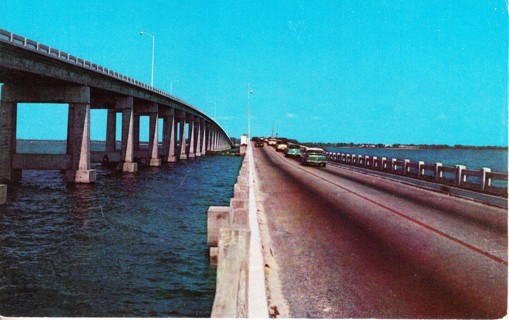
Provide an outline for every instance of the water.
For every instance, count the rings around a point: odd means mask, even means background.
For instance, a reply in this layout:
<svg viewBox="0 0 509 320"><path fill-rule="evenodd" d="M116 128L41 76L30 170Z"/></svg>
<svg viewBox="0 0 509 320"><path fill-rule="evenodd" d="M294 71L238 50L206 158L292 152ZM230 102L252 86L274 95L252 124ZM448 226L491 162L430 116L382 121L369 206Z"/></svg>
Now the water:
<svg viewBox="0 0 509 320"><path fill-rule="evenodd" d="M206 241L206 211L210 205L228 205L241 162L241 157L207 156L192 161L154 168L145 168L134 174L125 174L97 166L97 182L93 184L67 185L62 174L57 171L24 171L22 182L9 188L8 204L0 209L0 312L1 316L105 317L209 317L214 297L216 270L209 265Z"/></svg>
<svg viewBox="0 0 509 320"><path fill-rule="evenodd" d="M56 154L66 154L66 141L58 140L60 141L42 140L17 140L17 153L43 154L47 153ZM104 141L91 141L91 151L104 151L106 145ZM140 142L140 149L148 149L148 142ZM116 148L119 149L121 148L121 144L118 140L116 143ZM161 142L160 144L161 148L162 146Z"/></svg>
<svg viewBox="0 0 509 320"><path fill-rule="evenodd" d="M444 166L453 167L456 165L464 165L469 169L477 170L483 167L489 168L494 172L508 172L508 150L476 149L400 149L378 148L339 147L326 147L326 151L369 156L385 157L387 158L408 159L413 162L422 161L429 164L433 164L440 161Z"/></svg>

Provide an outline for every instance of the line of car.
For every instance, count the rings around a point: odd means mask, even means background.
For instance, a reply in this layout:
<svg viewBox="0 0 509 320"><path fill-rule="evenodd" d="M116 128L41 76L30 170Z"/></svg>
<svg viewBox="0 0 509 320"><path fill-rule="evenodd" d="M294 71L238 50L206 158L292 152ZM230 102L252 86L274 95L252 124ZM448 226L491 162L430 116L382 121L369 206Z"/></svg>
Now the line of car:
<svg viewBox="0 0 509 320"><path fill-rule="evenodd" d="M322 148L310 147L305 146L294 143L286 139L264 138L253 138L254 144L255 142L255 147L264 147L265 144L271 146L275 148L277 152L283 152L287 158L294 158L298 160L303 165L316 165L320 166L325 167L327 163L327 160L325 152Z"/></svg>

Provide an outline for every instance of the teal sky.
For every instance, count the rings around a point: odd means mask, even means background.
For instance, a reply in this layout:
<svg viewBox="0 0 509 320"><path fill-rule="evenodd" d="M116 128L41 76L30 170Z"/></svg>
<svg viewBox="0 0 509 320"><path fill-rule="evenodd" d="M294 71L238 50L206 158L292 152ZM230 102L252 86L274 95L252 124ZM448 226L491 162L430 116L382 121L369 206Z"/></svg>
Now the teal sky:
<svg viewBox="0 0 509 320"><path fill-rule="evenodd" d="M301 141L489 145L507 145L508 97L508 9L504 0L409 1L403 0L356 1L350 0L320 1L139 1L128 0L116 1L0 0L0 28L7 30L88 60L150 84L151 37L138 35L141 30L155 34L155 86L186 101L215 118L232 137L247 132L247 87L251 84L251 136L271 135L273 123L277 134ZM19 111L18 138L66 138L66 108L62 106L38 106L22 105ZM92 139L105 139L105 112L94 111L92 115Z"/></svg>

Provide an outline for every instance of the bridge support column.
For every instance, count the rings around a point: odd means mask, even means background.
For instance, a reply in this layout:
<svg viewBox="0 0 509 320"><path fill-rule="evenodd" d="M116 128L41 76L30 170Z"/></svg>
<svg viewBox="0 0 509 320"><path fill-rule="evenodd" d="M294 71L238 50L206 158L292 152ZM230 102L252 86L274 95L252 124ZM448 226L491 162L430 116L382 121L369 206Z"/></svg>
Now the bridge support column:
<svg viewBox="0 0 509 320"><path fill-rule="evenodd" d="M201 152L202 155L206 155L206 124L204 119L201 120L202 133L202 137Z"/></svg>
<svg viewBox="0 0 509 320"><path fill-rule="evenodd" d="M217 151L217 133L216 129L212 129L212 151Z"/></svg>
<svg viewBox="0 0 509 320"><path fill-rule="evenodd" d="M211 128L210 133L210 150L212 151L216 151L215 138L215 132L214 128Z"/></svg>
<svg viewBox="0 0 509 320"><path fill-rule="evenodd" d="M214 129L214 151L218 151L219 149L219 137L218 130L216 129Z"/></svg>
<svg viewBox="0 0 509 320"><path fill-rule="evenodd" d="M91 169L90 162L90 88L86 86L70 85L33 86L27 87L21 86L3 85L2 90L2 99L0 113L0 180L15 181L21 178L21 169L13 170L13 157L16 152L16 126L17 102L38 103L48 102L53 103L69 103L67 138L67 149L66 154L71 160L63 166L53 163L45 164L47 168L57 168L65 171L67 181L73 183L85 183L94 182L96 178L95 170Z"/></svg>
<svg viewBox="0 0 509 320"><path fill-rule="evenodd" d="M189 145L188 154L188 158L194 158L195 156L195 146L194 142L195 138L195 127L194 116L190 115L188 119L189 123L188 136Z"/></svg>
<svg viewBox="0 0 509 320"><path fill-rule="evenodd" d="M122 133L121 156L121 162L116 168L124 172L129 172L133 173L137 171L138 165L134 160L134 122L133 101L133 97L126 97L117 100L117 108L122 109Z"/></svg>
<svg viewBox="0 0 509 320"><path fill-rule="evenodd" d="M197 117L197 121L195 123L196 129L197 127L196 145L196 151L195 153L196 157L200 157L202 155L201 150L201 119Z"/></svg>
<svg viewBox="0 0 509 320"><path fill-rule="evenodd" d="M70 146L66 153L72 156L72 162L71 169L66 171L66 181L72 183L90 183L96 181L96 170L91 169L90 160L90 102L88 101L85 103L73 103L69 104L68 138L68 146ZM88 92L88 97L90 94L90 87L82 87Z"/></svg>
<svg viewBox="0 0 509 320"><path fill-rule="evenodd" d="M217 151L221 151L222 147L222 141L221 136L219 130L216 130L216 142L217 146L216 149Z"/></svg>
<svg viewBox="0 0 509 320"><path fill-rule="evenodd" d="M210 125L208 126L207 127L207 151L212 151L212 129Z"/></svg>
<svg viewBox="0 0 509 320"><path fill-rule="evenodd" d="M170 163L176 162L175 149L176 142L175 129L175 120L174 111L175 110L171 109L168 114L164 115L163 120L163 152L165 157L164 160Z"/></svg>
<svg viewBox="0 0 509 320"><path fill-rule="evenodd" d="M116 110L112 109L108 109L107 118L107 123L106 142L105 151L108 152L112 152L116 150Z"/></svg>
<svg viewBox="0 0 509 320"><path fill-rule="evenodd" d="M10 91L12 89L8 86L3 84L2 89L0 109L0 183L18 181L21 177L21 170L16 170L12 168L12 162L13 156L16 152L16 130L17 108L17 103Z"/></svg>
<svg viewBox="0 0 509 320"><path fill-rule="evenodd" d="M150 166L160 166L161 164L161 159L159 158L158 145L158 113L151 113L150 116L150 126L149 124L150 130L149 142L150 162Z"/></svg>
<svg viewBox="0 0 509 320"><path fill-rule="evenodd" d="M182 118L179 119L179 129L180 147L179 160L185 160L187 159L186 148L185 126L186 118L185 112L182 112L183 114Z"/></svg>
<svg viewBox="0 0 509 320"><path fill-rule="evenodd" d="M139 153L140 147L140 114L134 113L134 108L133 111L133 159L135 155Z"/></svg>
<svg viewBox="0 0 509 320"><path fill-rule="evenodd" d="M217 151L221 151L221 149L222 143L220 134L219 130L216 130L216 149Z"/></svg>

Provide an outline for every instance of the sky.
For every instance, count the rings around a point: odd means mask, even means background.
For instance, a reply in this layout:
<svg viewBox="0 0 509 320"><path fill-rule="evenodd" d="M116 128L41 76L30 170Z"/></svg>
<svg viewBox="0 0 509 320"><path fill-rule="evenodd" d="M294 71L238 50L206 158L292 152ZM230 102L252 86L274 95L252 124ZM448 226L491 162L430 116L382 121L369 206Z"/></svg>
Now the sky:
<svg viewBox="0 0 509 320"><path fill-rule="evenodd" d="M177 0L156 1L112 0L63 1L57 0L0 0L0 28L4 29L114 70L150 85L152 44L151 36L139 34L143 31L155 34L155 57L154 86L178 97L214 118L231 136L238 137L247 132L249 103L251 136L270 136L274 127L274 135L310 142L327 142L490 145L508 146L508 7L504 0L411 1L401 0L362 1L358 0L315 1L265 0L257 1L233 0L229 1ZM18 112L18 138L66 139L66 105L20 105ZM105 139L106 112L92 110L92 139ZM248 85L253 91L248 102Z"/></svg>

